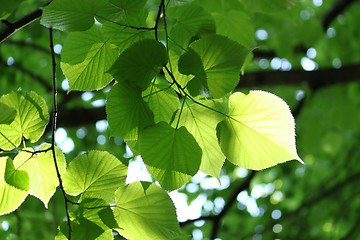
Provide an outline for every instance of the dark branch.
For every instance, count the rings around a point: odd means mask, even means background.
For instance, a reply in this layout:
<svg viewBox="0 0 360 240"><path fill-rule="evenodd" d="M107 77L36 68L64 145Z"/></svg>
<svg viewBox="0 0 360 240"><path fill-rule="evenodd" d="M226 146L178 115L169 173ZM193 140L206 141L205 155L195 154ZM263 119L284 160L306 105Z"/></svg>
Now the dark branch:
<svg viewBox="0 0 360 240"><path fill-rule="evenodd" d="M356 81L360 81L360 64L355 65L345 66L339 69L329 68L320 69L315 71L294 70L288 71L262 71L250 73L246 73L241 79L236 89L247 88L251 88L265 86L277 86L281 85L288 86L308 86L312 89L316 89L325 87L336 84L343 84Z"/></svg>
<svg viewBox="0 0 360 240"><path fill-rule="evenodd" d="M1 32L0 33L0 43L2 43L4 41L18 30L26 26L39 18L42 14L42 10L39 8L37 9L18 20L13 23L11 23L5 20L1 21L2 23L6 25L5 29ZM45 4L41 7L44 7L51 3L51 1L50 1Z"/></svg>
<svg viewBox="0 0 360 240"><path fill-rule="evenodd" d="M52 91L52 87L44 78L29 70L25 68L20 64L15 62L13 65L7 65L0 57L0 66L3 66L8 68L12 68L32 78L36 81L40 83L48 92Z"/></svg>
<svg viewBox="0 0 360 240"><path fill-rule="evenodd" d="M233 192L232 194L228 199L224 207L221 212L217 215L211 216L202 216L196 219L186 220L188 221L182 222L181 221L180 226L183 227L191 223L201 220L209 220L213 222L214 223L213 227L219 223L222 218L231 208L236 200L239 193L244 190L248 189L251 181L255 175L256 173L255 171L251 171L247 178L244 180L240 182L240 183Z"/></svg>
<svg viewBox="0 0 360 240"><path fill-rule="evenodd" d="M356 0L338 0L332 7L329 12L328 12L323 16L322 23L324 30L326 31L329 26L334 19L355 1Z"/></svg>

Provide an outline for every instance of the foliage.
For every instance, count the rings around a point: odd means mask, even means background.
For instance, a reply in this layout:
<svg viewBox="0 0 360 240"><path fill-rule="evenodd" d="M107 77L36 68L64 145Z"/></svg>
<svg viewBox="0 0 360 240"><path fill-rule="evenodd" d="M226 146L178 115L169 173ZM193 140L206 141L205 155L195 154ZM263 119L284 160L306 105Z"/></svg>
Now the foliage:
<svg viewBox="0 0 360 240"><path fill-rule="evenodd" d="M331 231L336 238L351 236L356 231L344 221L329 218L335 208L329 196L343 184L351 184L360 175L355 166L350 172L342 171L343 161L336 165L341 174L335 175L330 165L330 159L355 159L358 154L353 136L357 134L357 111L356 84L320 91L320 87L311 82L305 87L271 87L271 80L263 85L250 84L246 77L270 63L266 58L259 58L258 54L274 56L271 66L276 69L276 55L283 56L279 61L281 70L300 66L301 53L294 53L292 49L317 44L319 65L326 66L331 64L324 55L346 56L344 62L357 63L360 54L353 53L351 57L336 47L331 53L325 50L337 43L329 37L322 39L320 24L310 14L320 14L322 7L315 13L309 1L232 0L228 1L128 0L74 1L54 0L49 3L33 0L6 4L0 12L5 27L0 30L5 33L28 19L18 19L22 11L44 5L41 9L29 14L29 18L42 17L3 42L0 49L1 76L0 81L0 213L15 234L5 231L0 235L10 239L24 236L23 226L14 231L15 222L36 217L29 209L39 203L28 195L34 195L49 210L43 211L48 217L37 217L37 222L52 222L51 229L34 230L32 235L43 238L73 239L188 239L191 232L194 239L199 239L199 228L206 237L228 239L237 238L241 228L243 237L270 238L277 234L282 238L295 238L301 230L316 224L314 219L308 219L311 214L300 209L313 207L314 202L323 200L332 206L327 215L315 207L315 216L324 219L322 235L313 229L299 238L321 238ZM202 209L203 215L179 224L180 214L172 190L186 193L189 203L206 199ZM141 160L152 177L146 181L129 182L132 163ZM57 125L65 128L69 138L75 140L75 148L68 152L57 139ZM287 102L274 94L279 95L287 101L297 119L298 145L302 146L298 156L295 144L295 121ZM350 10L348 34L359 35L353 26L357 19ZM96 122L109 124L109 129L96 130L83 124ZM299 156L310 166L290 163L269 168L292 159L304 163ZM218 188L202 184L215 178L222 185ZM291 229L297 215L302 220L298 231ZM329 169L327 174L312 178L319 168ZM342 115L330 110L331 103L341 107ZM329 184L318 194L313 190L324 182ZM343 194L342 202L347 202L351 195L351 190ZM351 222L359 218L354 214L346 213ZM259 36L259 29L275 37ZM63 44L60 56L52 51ZM349 156L340 155L342 149L349 149ZM47 52L50 44L51 58L39 52ZM202 183L195 180L205 172ZM310 17L305 20L294 16L304 16L308 13ZM309 199L303 189L307 189L312 193ZM315 126L309 119L323 123ZM83 101L87 95L92 98L90 102ZM307 28L311 30L310 34L301 33ZM248 91L247 87L263 89ZM253 216L263 216L263 222ZM349 43L357 50L358 44ZM17 71L8 71L9 65ZM251 209L251 200L257 206ZM44 67L38 66L41 58ZM301 178L306 168L306 178ZM355 200L351 206L359 206ZM265 170L258 173L250 170ZM199 191L191 190L195 185ZM326 53L319 55L322 48ZM50 38L46 33L49 27ZM53 114L50 119L49 108Z"/></svg>

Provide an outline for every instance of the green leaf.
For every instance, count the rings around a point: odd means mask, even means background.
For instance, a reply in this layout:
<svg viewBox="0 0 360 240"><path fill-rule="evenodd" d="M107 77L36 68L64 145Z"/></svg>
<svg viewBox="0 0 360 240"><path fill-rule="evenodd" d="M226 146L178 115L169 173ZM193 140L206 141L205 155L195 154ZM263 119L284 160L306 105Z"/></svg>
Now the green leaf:
<svg viewBox="0 0 360 240"><path fill-rule="evenodd" d="M47 6L43 8L43 12L42 17L40 23L46 27L51 28L57 29L63 31L84 31L90 28L94 23L94 17L97 12L107 4L108 0L99 0L95 1L91 0L54 0Z"/></svg>
<svg viewBox="0 0 360 240"><path fill-rule="evenodd" d="M144 27L146 23L146 19L149 11L146 6L146 0L124 0L120 1L116 0L109 0L109 3L102 10L97 13L97 18L100 22L104 23L109 22L115 22L122 25L138 27Z"/></svg>
<svg viewBox="0 0 360 240"><path fill-rule="evenodd" d="M159 72L162 67L165 66L168 60L167 54L164 45L157 41L149 39L146 39L135 43L122 53L121 54L109 71L113 76L115 78L120 81L132 81L145 90L149 85L152 80Z"/></svg>
<svg viewBox="0 0 360 240"><path fill-rule="evenodd" d="M231 40L226 37L218 35L210 35L192 43L190 46L201 58L206 75L207 83L210 93L215 98L219 98L232 91L236 86L239 81L241 68L248 53L248 50L236 42ZM202 78L196 78L191 81L198 81Z"/></svg>
<svg viewBox="0 0 360 240"><path fill-rule="evenodd" d="M14 159L14 164L17 169L26 171L29 175L30 179L30 186L29 193L34 196L40 199L44 204L47 209L48 205L48 202L55 192L56 188L59 184L59 180L57 176L52 152L50 148L52 146L49 144L44 144L40 149L40 151L45 151L38 154L35 154L33 149L29 148L25 151L21 151ZM66 164L65 156L64 155L59 148L55 147L56 159L59 171L61 176L65 172Z"/></svg>
<svg viewBox="0 0 360 240"><path fill-rule="evenodd" d="M206 80L206 75L201 58L194 50L190 49L188 49L188 51L182 55L179 59L178 64L178 70L181 74L196 76L191 79L191 81L187 84L187 88L191 94L195 96L202 93L200 92L208 88Z"/></svg>
<svg viewBox="0 0 360 240"><path fill-rule="evenodd" d="M151 31L145 30L141 30L130 28L125 26L121 26L114 24L108 23L104 23L101 29L103 33L104 36L109 39L108 43L115 44L119 49L120 53L127 49L128 48L133 44L136 42L146 39L153 38L153 34Z"/></svg>
<svg viewBox="0 0 360 240"><path fill-rule="evenodd" d="M31 91L24 96L19 92L12 92L6 95L3 95L0 99L0 103L4 104L12 108L16 109L17 113L15 118L10 125L0 124L0 148L7 150L13 149L19 145L23 136L32 142L36 142L42 135L44 133L45 127L49 120L49 115L45 100L34 92Z"/></svg>
<svg viewBox="0 0 360 240"><path fill-rule="evenodd" d="M250 17L250 12L237 0L217 1L219 0L197 0L197 3L205 8L213 17L215 21L217 34L219 34L228 37L232 40L236 41L244 46L248 48L253 47L255 33L252 20Z"/></svg>
<svg viewBox="0 0 360 240"><path fill-rule="evenodd" d="M16 109L9 107L9 106L2 103L0 103L0 124L10 124L15 118L17 113Z"/></svg>
<svg viewBox="0 0 360 240"><path fill-rule="evenodd" d="M0 157L0 215L6 214L11 212L17 209L25 199L28 194L29 186L29 176L27 172L15 169L12 160L8 157Z"/></svg>
<svg viewBox="0 0 360 240"><path fill-rule="evenodd" d="M111 75L105 72L112 66L119 54L119 49L114 45L109 43L108 39L104 38L102 32L96 27L94 27L85 32L81 32L71 33L67 39L62 50L61 59L61 68L64 74L68 79L70 88L68 90L80 90L87 91L98 90L104 87L113 79Z"/></svg>
<svg viewBox="0 0 360 240"><path fill-rule="evenodd" d="M11 15L13 11L17 9L23 0L15 0L11 1L5 0L1 0L0 3L1 8L0 11L0 20L4 20L5 19Z"/></svg>
<svg viewBox="0 0 360 240"><path fill-rule="evenodd" d="M295 143L295 127L294 120L286 103L280 98L270 93L261 91L251 91L248 95L241 93L234 93L229 100L229 118L220 123L220 145L223 152L229 161L241 167L257 170L267 168L280 163L294 159L302 161L297 154Z"/></svg>
<svg viewBox="0 0 360 240"><path fill-rule="evenodd" d="M170 31L169 35L171 40L175 42L178 45L182 46L183 48L187 48L187 47L193 37L195 39L205 34L213 34L216 32L214 18L213 20L212 16L201 7L192 3L183 5L179 6L169 9L167 16L175 18L176 23L175 24Z"/></svg>
<svg viewBox="0 0 360 240"><path fill-rule="evenodd" d="M125 81L121 81L112 87L107 100L106 109L107 114L110 128L113 135L118 136L124 139L129 140L138 140L138 131L149 125L153 124L153 114L150 110L148 106L144 101L141 96L141 89L134 84L130 82Z"/></svg>
<svg viewBox="0 0 360 240"><path fill-rule="evenodd" d="M170 198L166 192L154 184L148 183L135 182L120 188L116 191L115 196L116 202L113 211L120 228L114 229L117 231L123 236L128 239L157 240L167 240L177 238L180 234L180 229L177 221L175 208Z"/></svg>
<svg viewBox="0 0 360 240"><path fill-rule="evenodd" d="M173 128L164 122L161 122L153 126L147 128L140 133L137 148L141 154L143 160L152 176L157 180L164 189L171 190L178 189L190 180L192 176L196 174L200 167L202 151L198 144L185 127L181 127L177 129Z"/></svg>
<svg viewBox="0 0 360 240"><path fill-rule="evenodd" d="M183 108L180 118L179 122L179 126L184 126L194 137L202 150L202 156L200 168L201 171L217 178L219 178L220 171L225 160L225 157L220 148L217 137L216 132L216 127L218 123L225 119L225 115L220 114L215 102L210 100L206 100L204 101L198 101L203 105L196 104L196 103L189 106ZM179 119L179 112L175 115L175 120ZM176 125L176 121L173 121L173 126Z"/></svg>
<svg viewBox="0 0 360 240"><path fill-rule="evenodd" d="M127 173L127 167L121 163L121 161L109 153L100 151L89 151L91 152L80 155L71 161L64 175L64 179L63 183L65 191L70 195L75 196L82 193L82 198L100 198L110 202L113 200L115 191L119 186L124 186Z"/></svg>
<svg viewBox="0 0 360 240"><path fill-rule="evenodd" d="M105 231L101 228L101 227L90 221L85 218L80 218L75 221L71 221L71 239L82 240L113 240L113 236L111 228ZM58 234L55 238L55 240L67 240L68 238L68 233L69 231L67 222L63 222L60 226L60 230Z"/></svg>
<svg viewBox="0 0 360 240"><path fill-rule="evenodd" d="M174 112L180 108L179 100L174 90L171 87L170 89L168 84L158 83L160 84L154 84L150 85L148 89L142 93L144 100L148 102L149 107L154 114L155 123L162 121L169 123L172 119Z"/></svg>
<svg viewBox="0 0 360 240"><path fill-rule="evenodd" d="M294 6L298 1L299 0L241 0L242 3L248 8L253 11L257 11L267 13L287 10Z"/></svg>

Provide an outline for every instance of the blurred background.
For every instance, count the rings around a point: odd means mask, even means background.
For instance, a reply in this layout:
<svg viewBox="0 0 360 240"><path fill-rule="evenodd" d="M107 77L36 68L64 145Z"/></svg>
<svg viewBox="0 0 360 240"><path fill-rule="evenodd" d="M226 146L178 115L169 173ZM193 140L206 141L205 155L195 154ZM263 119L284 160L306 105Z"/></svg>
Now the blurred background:
<svg viewBox="0 0 360 240"><path fill-rule="evenodd" d="M245 92L251 89L262 89L278 95L288 103L295 117L298 154L306 164L292 161L258 172L243 169L226 162L221 172L221 184L215 179L200 172L189 183L179 190L169 193L175 204L182 229L194 239L224 239L359 239L360 233L360 123L360 1L340 0L307 0L297 1L289 0L295 4L290 10L273 12L260 11L249 13L249 20L253 26L250 38L254 48L252 60L246 67L236 90ZM104 108L109 87L97 92L68 92L68 83L58 66L59 112L58 129L56 133L56 144L65 152L68 163L80 153L89 149L108 150L129 165L128 183L139 180L152 181L140 158L133 155L122 139L111 137ZM22 88L25 92L33 90L51 103L51 59L49 54L48 31L36 20L0 44L0 95ZM41 201L33 197L28 197L18 210L10 215L0 216L0 239L53 239L58 225L66 217L61 192L57 191L49 204L49 209L45 209ZM13 23L48 1L27 0L22 2L6 20ZM66 37L65 32L55 31L54 36L56 57L59 64L61 50ZM50 142L50 128L42 142ZM6 28L6 23L0 23L0 33Z"/></svg>

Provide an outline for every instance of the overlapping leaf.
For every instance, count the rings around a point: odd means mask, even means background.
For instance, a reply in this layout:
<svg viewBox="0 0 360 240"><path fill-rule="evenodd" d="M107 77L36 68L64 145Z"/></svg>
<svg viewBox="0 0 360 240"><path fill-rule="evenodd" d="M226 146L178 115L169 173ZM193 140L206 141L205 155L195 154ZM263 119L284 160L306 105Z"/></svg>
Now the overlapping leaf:
<svg viewBox="0 0 360 240"><path fill-rule="evenodd" d="M184 126L177 129L173 128L164 122L159 123L147 128L140 133L138 142L136 146L140 153L147 168L153 177L157 180L164 189L171 190L179 188L190 180L192 176L196 174L200 167L202 151L198 144L194 138Z"/></svg>
<svg viewBox="0 0 360 240"><path fill-rule="evenodd" d="M159 240L168 240L180 236L180 229L176 217L175 208L171 200L166 192L154 184L148 183L135 182L120 188L116 191L115 196L116 202L113 211L119 226L116 230L123 236L128 239L137 240L135 239L150 240L156 239Z"/></svg>
<svg viewBox="0 0 360 240"><path fill-rule="evenodd" d="M203 34L215 33L215 23L211 15L198 5L191 3L189 4L181 5L169 10L168 16L176 18L176 23L170 31L170 36L171 40L186 49L192 38L200 37Z"/></svg>
<svg viewBox="0 0 360 240"><path fill-rule="evenodd" d="M49 120L49 115L45 100L34 92L30 92L23 96L21 92L11 92L10 94L4 95L0 98L0 103L4 104L11 108L16 109L16 115L13 121L9 124L0 124L0 148L8 150L17 147L20 143L23 137L24 137L32 142L36 142L42 135Z"/></svg>
<svg viewBox="0 0 360 240"><path fill-rule="evenodd" d="M118 48L114 45L109 43L109 39L105 38L102 33L98 28L94 27L85 32L78 32L70 34L65 43L61 56L61 67L65 76L68 78L70 90L79 90L88 91L101 89L109 83L114 78L108 73L104 73L112 66L119 54Z"/></svg>
<svg viewBox="0 0 360 240"><path fill-rule="evenodd" d="M24 200L28 194L29 186L29 175L24 171L15 169L12 160L8 157L0 157L0 215L6 214L11 212L17 209L21 204Z"/></svg>
<svg viewBox="0 0 360 240"><path fill-rule="evenodd" d="M30 184L29 193L34 196L40 199L44 204L46 208L49 201L55 192L56 188L59 184L59 181L55 167L52 151L50 150L51 144L44 144L40 149L40 151L45 151L38 154L35 154L33 149L27 149L21 152L15 157L14 162L15 167L19 170L24 170L29 174L30 180ZM55 151L58 168L61 175L65 172L66 164L65 156L58 147Z"/></svg>
<svg viewBox="0 0 360 240"><path fill-rule="evenodd" d="M206 81L211 95L215 98L220 98L234 89L239 81L239 79L241 68L248 53L248 50L236 42L231 40L226 37L218 35L209 35L190 44L190 48L196 52L201 58L206 75ZM191 81L198 81L203 78L195 78Z"/></svg>
<svg viewBox="0 0 360 240"><path fill-rule="evenodd" d="M296 152L295 139L295 131L294 120L286 103L278 97L272 94L261 91L252 91L247 95L240 93L236 93L231 96L229 100L229 118L220 123L220 144L223 152L229 161L241 167L257 170L260 170L287 161L295 159L302 162Z"/></svg>
<svg viewBox="0 0 360 240"><path fill-rule="evenodd" d="M121 137L127 140L134 140L138 139L138 132L145 127L150 125L154 122L153 118L153 114L150 110L148 106L144 101L141 96L141 89L134 84L126 81L121 81L111 88L109 96L107 100L106 110L108 117L109 125L111 129L113 135Z"/></svg>
<svg viewBox="0 0 360 240"><path fill-rule="evenodd" d="M2 103L0 103L0 124L10 124L15 118L17 112L15 111L17 110Z"/></svg>
<svg viewBox="0 0 360 240"><path fill-rule="evenodd" d="M94 17L96 13L101 9L106 6L108 0L99 0L95 1L91 0L53 0L49 5L44 8L41 20L41 24L47 27L57 29L63 31L84 31L90 28L94 23Z"/></svg>
<svg viewBox="0 0 360 240"><path fill-rule="evenodd" d="M149 85L151 81L159 72L162 67L166 65L168 59L165 47L159 41L148 39L146 39L135 43L121 54L115 62L109 71L113 76L116 79L120 81L131 81L135 82L138 86L145 90Z"/></svg>
<svg viewBox="0 0 360 240"><path fill-rule="evenodd" d="M200 168L200 170L212 176L219 178L219 174L223 164L225 160L225 157L220 148L217 137L216 132L216 127L218 123L225 119L225 115L220 114L217 109L216 102L208 100L199 102L204 106L197 104L193 104L189 106L184 107L181 113L179 124L179 126L185 126L188 131L193 135L202 150L202 158ZM179 112L175 115L175 119L179 119ZM176 125L175 120L172 125Z"/></svg>
<svg viewBox="0 0 360 240"><path fill-rule="evenodd" d="M72 231L71 238L82 240L109 240L113 239L112 229L118 227L112 211L108 203L102 199L91 198L87 198L79 204L79 207L75 214L74 218L71 223ZM63 239L67 239L68 233L68 227L67 223L63 223L60 227L60 231L56 238L58 240Z"/></svg>
<svg viewBox="0 0 360 240"><path fill-rule="evenodd" d="M146 23L146 19L149 11L146 7L146 0L124 0L120 1L116 0L109 0L108 4L100 11L97 14L97 18L100 22L104 23L109 22L115 22L121 25L136 27L144 27Z"/></svg>
<svg viewBox="0 0 360 240"><path fill-rule="evenodd" d="M173 116L174 112L180 108L179 100L174 90L165 84L151 84L147 90L143 92L144 100L148 102L149 107L154 114L154 119L155 123L162 121L169 123Z"/></svg>
<svg viewBox="0 0 360 240"><path fill-rule="evenodd" d="M64 175L64 187L66 192L70 195L76 196L82 193L82 199L87 198L100 198L110 202L113 200L115 191L119 186L124 186L127 173L127 167L117 158L109 153L100 151L89 151L91 152L80 155L71 161Z"/></svg>

